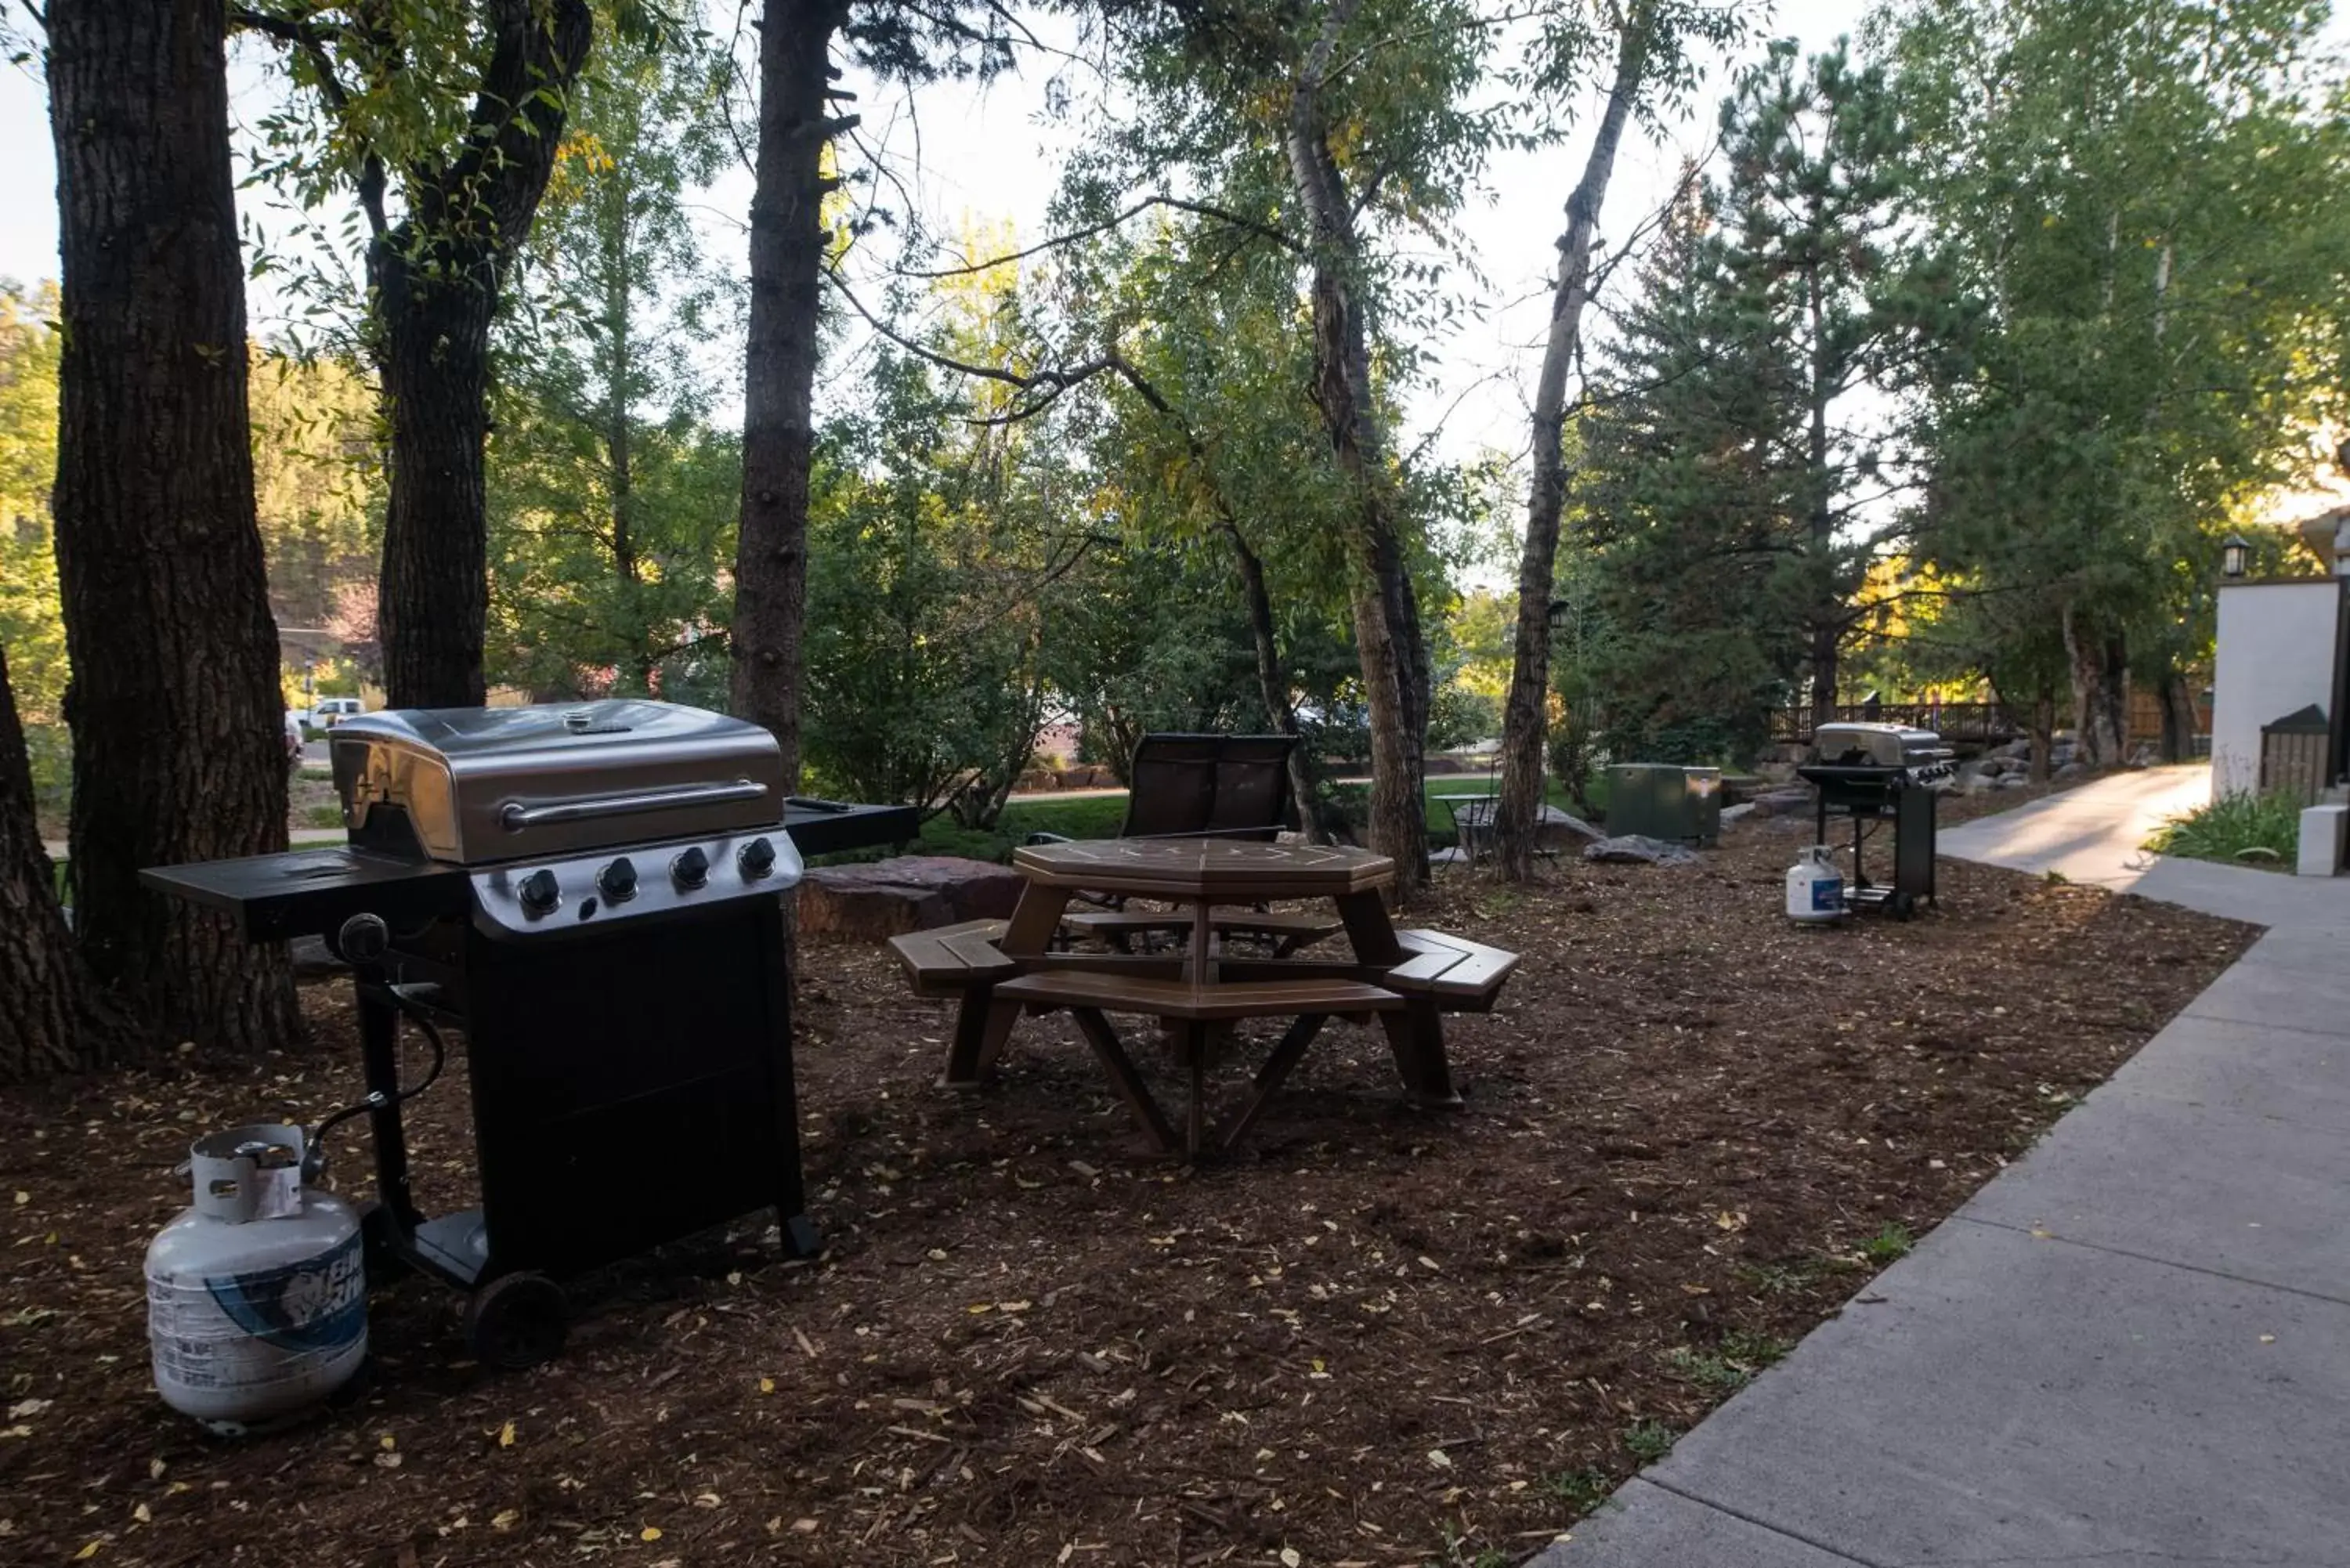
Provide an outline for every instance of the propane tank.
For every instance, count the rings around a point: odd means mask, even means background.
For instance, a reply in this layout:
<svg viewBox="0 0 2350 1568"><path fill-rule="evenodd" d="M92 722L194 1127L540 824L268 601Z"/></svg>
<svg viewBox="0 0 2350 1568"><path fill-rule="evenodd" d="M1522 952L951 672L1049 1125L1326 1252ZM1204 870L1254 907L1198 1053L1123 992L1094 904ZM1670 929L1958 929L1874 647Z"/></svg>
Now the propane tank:
<svg viewBox="0 0 2350 1568"><path fill-rule="evenodd" d="M1844 880L1829 848L1824 846L1806 846L1796 864L1785 875L1787 917L1800 923L1822 923L1835 920L1845 913L1843 895Z"/></svg>
<svg viewBox="0 0 2350 1568"><path fill-rule="evenodd" d="M166 1402L219 1434L238 1435L282 1423L323 1401L354 1375L367 1353L365 1284L359 1225L352 1207L329 1195L306 1191L301 1175L305 1137L299 1127L261 1123L213 1133L190 1147L195 1203L154 1237L145 1262L154 1384Z"/></svg>

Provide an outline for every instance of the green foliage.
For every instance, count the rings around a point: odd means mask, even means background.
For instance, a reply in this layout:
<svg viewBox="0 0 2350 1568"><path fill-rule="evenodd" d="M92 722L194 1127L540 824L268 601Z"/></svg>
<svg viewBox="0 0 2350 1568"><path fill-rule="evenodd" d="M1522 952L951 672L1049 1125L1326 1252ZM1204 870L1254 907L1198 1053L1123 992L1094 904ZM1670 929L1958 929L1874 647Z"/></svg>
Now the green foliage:
<svg viewBox="0 0 2350 1568"><path fill-rule="evenodd" d="M1615 1488L1615 1480L1607 1471L1595 1468L1586 1468L1548 1476L1539 1484L1544 1493L1567 1505L1574 1518L1580 1518L1592 1512L1604 1503Z"/></svg>
<svg viewBox="0 0 2350 1568"><path fill-rule="evenodd" d="M1645 1465L1656 1462L1668 1455L1675 1445L1679 1435L1673 1428L1655 1419L1644 1419L1628 1428L1621 1436L1626 1449L1638 1463Z"/></svg>
<svg viewBox="0 0 2350 1568"><path fill-rule="evenodd" d="M716 174L723 157L721 91L726 63L696 36L664 37L657 47L612 36L571 96L571 116L544 202L516 270L516 304L504 325L499 416L490 449L491 628L487 657L491 681L517 684L546 699L618 691L723 706L727 680L723 572L733 557L741 476L739 441L710 426L714 380L701 361L730 314L731 288L703 257L687 211L691 192Z"/></svg>
<svg viewBox="0 0 2350 1568"><path fill-rule="evenodd" d="M1915 1241L1907 1227L1898 1222L1887 1222L1863 1242L1860 1249L1861 1253L1868 1262L1880 1265L1889 1264L1907 1255L1915 1247Z"/></svg>
<svg viewBox="0 0 2350 1568"><path fill-rule="evenodd" d="M37 733L59 727L68 669L52 541L49 493L57 465L58 334L54 326L59 304L54 284L32 291L0 283L0 642L5 645L16 706L35 752L36 785L45 767Z"/></svg>
<svg viewBox="0 0 2350 1568"><path fill-rule="evenodd" d="M1960 632L1961 642L2001 632L2000 661L2021 635L2024 671L1995 675L2004 691L2046 690L2059 672L2079 700L2118 711L2117 685L2128 670L2173 680L2209 649L2216 541L2247 497L2305 466L2308 430L2340 408L2350 219L2335 197L2348 167L2337 77L2316 43L2327 6L2299 0L1938 0L1893 12L1881 29L1912 137L1904 171L1964 288L1988 307L1970 362L1935 385L1923 429L1935 481L1919 532L1920 555L1957 590L2002 601Z"/></svg>
<svg viewBox="0 0 2350 1568"><path fill-rule="evenodd" d="M2288 794L2222 795L2207 805L2166 819L2142 846L2153 853L2290 870L2297 860L2301 800Z"/></svg>

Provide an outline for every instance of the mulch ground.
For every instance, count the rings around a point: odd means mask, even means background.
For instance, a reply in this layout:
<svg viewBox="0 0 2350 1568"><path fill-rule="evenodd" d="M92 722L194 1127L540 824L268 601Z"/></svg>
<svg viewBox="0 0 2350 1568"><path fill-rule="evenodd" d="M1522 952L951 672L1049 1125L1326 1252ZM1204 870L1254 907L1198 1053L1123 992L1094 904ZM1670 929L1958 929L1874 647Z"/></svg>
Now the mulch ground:
<svg viewBox="0 0 2350 1568"><path fill-rule="evenodd" d="M588 1285L568 1354L531 1374L491 1376L465 1360L454 1297L411 1279L374 1295L375 1380L352 1407L274 1438L220 1442L165 1409L148 1380L139 1262L147 1239L185 1199L172 1168L193 1132L268 1114L313 1118L356 1089L348 1007L331 984L307 992L319 1049L245 1067L182 1056L161 1068L0 1096L0 1555L11 1563L659 1563L1499 1565L1526 1556L1824 1318L2104 1078L2242 950L2252 930L2123 896L1944 862L1940 909L1913 921L1796 930L1781 919L1782 877L1808 824L1743 824L1693 868L1564 867L1527 889L1450 874L1416 918L1527 955L1496 1011L1450 1028L1467 1107L1449 1116L1402 1110L1377 1034L1334 1025L1238 1157L1192 1170L1138 1158L1127 1117L1064 1018L1027 1021L995 1089L964 1099L933 1087L949 1013L910 997L885 952L833 947L806 953L799 1057L813 1213L830 1247L816 1263L784 1263L754 1224ZM421 1191L430 1208L463 1199L468 1141L461 1075L412 1107ZM365 1188L363 1138L339 1155L345 1189Z"/></svg>

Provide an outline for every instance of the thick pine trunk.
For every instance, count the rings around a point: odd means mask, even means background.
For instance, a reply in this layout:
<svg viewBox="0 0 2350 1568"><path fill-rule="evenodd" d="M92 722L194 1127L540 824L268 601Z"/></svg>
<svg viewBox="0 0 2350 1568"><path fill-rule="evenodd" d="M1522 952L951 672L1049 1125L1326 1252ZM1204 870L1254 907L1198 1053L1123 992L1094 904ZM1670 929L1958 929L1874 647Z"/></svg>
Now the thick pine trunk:
<svg viewBox="0 0 2350 1568"><path fill-rule="evenodd" d="M1370 726L1373 781L1369 828L1370 846L1396 862L1398 898L1408 898L1428 880L1422 751L1430 697L1430 668L1402 540L1394 518L1384 444L1370 374L1366 314L1353 282L1362 264L1348 197L1321 121L1319 95L1338 35L1357 9L1354 0L1336 0L1292 88L1286 150L1295 192L1310 223L1315 397L1335 458L1355 490L1355 524L1349 544L1356 561L1349 597Z"/></svg>
<svg viewBox="0 0 2350 1568"><path fill-rule="evenodd" d="M2118 766L2126 760L2128 691L2126 640L2118 630L2098 628L2067 606L2063 618L2063 630L2075 707L2076 752L2079 760L2095 769Z"/></svg>
<svg viewBox="0 0 2350 1568"><path fill-rule="evenodd" d="M567 113L567 93L588 56L592 17L587 0L482 0L489 52L467 132L447 160L402 171L410 211L395 227L383 224L380 170L371 163L360 189L376 232L368 254L375 347L390 434L389 493L379 598L379 626L388 697L394 707L478 706L484 701L487 583L484 448L489 429L490 339L506 266L527 234L553 167Z"/></svg>
<svg viewBox="0 0 2350 1568"><path fill-rule="evenodd" d="M405 258L386 251L374 268L382 323L379 363L390 436L390 480L379 591L379 620L389 701L395 708L479 707L485 701L486 560L485 445L489 428L489 336L496 298L487 287L421 286Z"/></svg>
<svg viewBox="0 0 2350 1568"><path fill-rule="evenodd" d="M39 838L27 753L8 680L5 649L0 647L0 1084L24 1082L64 1071L96 1068L129 1054L134 1039L124 1018L101 997L80 959L54 894L54 869Z"/></svg>
<svg viewBox="0 0 2350 1568"><path fill-rule="evenodd" d="M282 850L287 805L276 632L268 608L249 447L245 316L228 140L224 9L220 0L56 0L49 9L49 83L58 173L64 335L54 524L73 681L67 702L75 739L70 841L78 942L93 975L118 989L160 1033L253 1052L281 1047L299 1031L284 949L246 947L224 919L149 894L137 880L142 867Z"/></svg>
<svg viewBox="0 0 2350 1568"><path fill-rule="evenodd" d="M2161 683L2162 720L2161 758L2167 763L2184 763L2194 759L2194 739L2198 730L2197 708L2188 680L2175 670L2167 671Z"/></svg>
<svg viewBox="0 0 2350 1568"><path fill-rule="evenodd" d="M1521 565L1512 676L1504 701L1501 753L1502 775L1494 822L1494 858L1503 877L1519 881L1532 874L1542 805L1551 646L1550 609L1567 484L1564 452L1565 384L1579 342L1580 318L1587 303L1590 258L1596 229L1626 123L1639 89L1651 34L1653 7L1643 5L1625 23L1607 103L1580 179L1566 205L1567 228L1557 243L1560 260L1553 312L1532 415L1532 467L1526 533Z"/></svg>
<svg viewBox="0 0 2350 1568"><path fill-rule="evenodd" d="M733 712L770 730L783 752L786 782L795 785L799 773L807 521L814 443L813 385L820 354L820 282L827 235L821 222L821 201L835 182L822 172L824 146L847 124L828 118L829 43L847 15L844 0L766 0L762 23L757 167L750 219L750 298L744 392L743 476L731 642L733 661L731 695Z"/></svg>

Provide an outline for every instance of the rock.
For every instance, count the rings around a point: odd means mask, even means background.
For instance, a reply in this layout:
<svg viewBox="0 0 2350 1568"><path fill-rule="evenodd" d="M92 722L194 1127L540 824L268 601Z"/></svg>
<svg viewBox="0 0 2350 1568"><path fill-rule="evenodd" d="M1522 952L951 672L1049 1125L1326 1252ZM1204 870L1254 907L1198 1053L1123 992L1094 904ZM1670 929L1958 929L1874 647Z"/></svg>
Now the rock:
<svg viewBox="0 0 2350 1568"><path fill-rule="evenodd" d="M1561 830L1589 841L1600 840L1606 836L1605 830L1555 806L1544 805L1542 814L1542 826L1546 829Z"/></svg>
<svg viewBox="0 0 2350 1568"><path fill-rule="evenodd" d="M2159 748L2151 742L2141 742L2129 758L2126 765L2134 770L2151 767L2160 761Z"/></svg>
<svg viewBox="0 0 2350 1568"><path fill-rule="evenodd" d="M1642 864L1677 866L1695 863L1700 857L1696 853L1680 845L1640 835L1627 835L1601 839L1586 846L1583 858L1595 863Z"/></svg>
<svg viewBox="0 0 2350 1568"><path fill-rule="evenodd" d="M2002 790L2021 789L2028 787L2029 780L2022 774L2006 774L1996 781L1994 787Z"/></svg>
<svg viewBox="0 0 2350 1568"><path fill-rule="evenodd" d="M806 873L799 892L799 932L806 939L828 941L879 941L893 935L973 919L1009 917L1025 879L1007 867L955 857L908 856L873 862L812 868Z"/></svg>
<svg viewBox="0 0 2350 1568"><path fill-rule="evenodd" d="M2055 782L2064 782L2087 776L2091 770L2084 763L2078 761L2067 761L2055 769L2052 776Z"/></svg>
<svg viewBox="0 0 2350 1568"><path fill-rule="evenodd" d="M2031 741L2027 736L2009 742L1991 754L2028 763L2032 746Z"/></svg>
<svg viewBox="0 0 2350 1568"><path fill-rule="evenodd" d="M1726 828L1751 814L1753 808L1751 801L1724 807L1721 815L1721 826Z"/></svg>
<svg viewBox="0 0 2350 1568"><path fill-rule="evenodd" d="M1808 814L1814 809L1813 794L1807 785L1791 788L1775 788L1759 795L1752 802L1752 815L1759 818Z"/></svg>
<svg viewBox="0 0 2350 1568"><path fill-rule="evenodd" d="M1990 777L1997 777L2010 772L2017 771L2007 758L1993 754L1983 757L1972 765L1974 771Z"/></svg>

